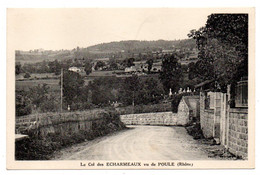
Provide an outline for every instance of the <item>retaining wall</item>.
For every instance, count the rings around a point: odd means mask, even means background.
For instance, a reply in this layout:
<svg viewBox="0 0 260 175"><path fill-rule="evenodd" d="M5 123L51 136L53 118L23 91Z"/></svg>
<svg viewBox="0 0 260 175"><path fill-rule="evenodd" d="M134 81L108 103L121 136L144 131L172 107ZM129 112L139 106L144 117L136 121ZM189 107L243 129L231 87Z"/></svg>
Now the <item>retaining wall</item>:
<svg viewBox="0 0 260 175"><path fill-rule="evenodd" d="M248 113L247 109L237 108L231 108L229 111L229 122L228 143L228 147L230 152L237 156L241 156L242 158L246 159L248 155Z"/></svg>
<svg viewBox="0 0 260 175"><path fill-rule="evenodd" d="M200 112L200 122L202 131L205 138L212 138L213 136L214 119L214 110L210 109L206 109Z"/></svg>
<svg viewBox="0 0 260 175"><path fill-rule="evenodd" d="M120 119L124 124L129 125L167 125L176 126L176 125L180 126L184 126L188 124L189 122L189 116L187 115L182 115L184 113L181 113L181 115L179 113L165 112L158 112L154 113L150 113L132 114L120 115Z"/></svg>
<svg viewBox="0 0 260 175"><path fill-rule="evenodd" d="M178 117L177 113L167 112L159 112L155 113L148 113L134 114L120 115L120 118L123 123L127 125L178 125L177 119Z"/></svg>
<svg viewBox="0 0 260 175"><path fill-rule="evenodd" d="M27 134L32 131L36 132L37 135L44 137L51 133L58 133L65 136L68 134L74 134L80 131L90 131L95 129L102 125L106 125L113 120L108 112L101 110L94 110L90 111L73 112L61 113L46 113L36 114L20 117L16 119L16 133Z"/></svg>

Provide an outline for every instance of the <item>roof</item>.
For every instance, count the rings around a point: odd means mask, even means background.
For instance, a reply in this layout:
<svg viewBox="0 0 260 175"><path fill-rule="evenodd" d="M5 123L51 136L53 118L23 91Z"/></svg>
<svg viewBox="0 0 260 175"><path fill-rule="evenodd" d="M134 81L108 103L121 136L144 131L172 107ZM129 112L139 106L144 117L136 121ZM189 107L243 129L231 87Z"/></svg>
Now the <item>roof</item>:
<svg viewBox="0 0 260 175"><path fill-rule="evenodd" d="M198 84L193 87L198 88L213 82L215 80L213 79L211 80L207 80Z"/></svg>
<svg viewBox="0 0 260 175"><path fill-rule="evenodd" d="M197 107L197 103L199 103L200 97L198 96L183 96L183 99L187 105L189 109L190 110L191 110L195 111Z"/></svg>

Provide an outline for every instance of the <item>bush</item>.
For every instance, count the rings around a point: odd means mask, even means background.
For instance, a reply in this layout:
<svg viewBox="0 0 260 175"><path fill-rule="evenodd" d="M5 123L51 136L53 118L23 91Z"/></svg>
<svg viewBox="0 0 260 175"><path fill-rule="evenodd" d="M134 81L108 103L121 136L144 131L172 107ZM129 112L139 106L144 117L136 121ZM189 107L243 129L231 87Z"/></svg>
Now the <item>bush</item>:
<svg viewBox="0 0 260 175"><path fill-rule="evenodd" d="M24 78L30 78L32 76L28 73L29 72L25 73Z"/></svg>
<svg viewBox="0 0 260 175"><path fill-rule="evenodd" d="M31 114L32 111L30 101L27 95L27 92L23 90L16 90L15 93L15 97L16 97L15 101L16 109L15 107L16 111L16 116L20 116L27 115Z"/></svg>

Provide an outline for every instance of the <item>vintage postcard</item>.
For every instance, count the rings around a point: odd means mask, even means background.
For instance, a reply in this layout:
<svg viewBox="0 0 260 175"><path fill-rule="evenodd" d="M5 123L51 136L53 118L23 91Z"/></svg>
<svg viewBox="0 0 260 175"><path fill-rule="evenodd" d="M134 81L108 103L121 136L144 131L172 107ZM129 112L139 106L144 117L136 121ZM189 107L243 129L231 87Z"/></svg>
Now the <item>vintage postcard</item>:
<svg viewBox="0 0 260 175"><path fill-rule="evenodd" d="M7 157L7 169L186 169L255 168L255 68L255 8L91 8L37 9L9 8L7 12Z"/></svg>

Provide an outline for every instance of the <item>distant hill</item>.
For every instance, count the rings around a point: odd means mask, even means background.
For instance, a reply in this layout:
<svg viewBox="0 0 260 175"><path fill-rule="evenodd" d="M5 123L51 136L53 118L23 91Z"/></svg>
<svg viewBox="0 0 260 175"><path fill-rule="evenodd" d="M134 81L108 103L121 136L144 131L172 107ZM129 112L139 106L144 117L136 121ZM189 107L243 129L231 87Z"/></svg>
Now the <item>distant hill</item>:
<svg viewBox="0 0 260 175"><path fill-rule="evenodd" d="M121 52L121 51L137 53L143 52L156 51L159 49L167 49L180 48L184 48L191 49L196 47L196 43L195 40L191 39L187 39L183 40L166 40L146 41L130 40L124 41L114 42L98 44L90 47L86 48L87 51L92 52L110 52L108 53L115 52Z"/></svg>
<svg viewBox="0 0 260 175"><path fill-rule="evenodd" d="M164 50L171 49L178 49L191 50L196 47L196 42L192 39L186 39L182 40L168 40L146 41L130 40L124 41L105 43L95 45L85 48L80 48L78 47L71 50L50 51L46 51L42 50L40 51L36 50L28 52L20 51L16 51L16 62L25 63L31 63L40 62L44 60L47 61L52 61L56 59L60 61L62 60L80 58L92 59L110 57L122 58L131 57L132 55L136 55L142 53L150 53L154 51Z"/></svg>

